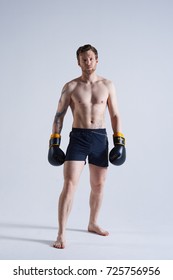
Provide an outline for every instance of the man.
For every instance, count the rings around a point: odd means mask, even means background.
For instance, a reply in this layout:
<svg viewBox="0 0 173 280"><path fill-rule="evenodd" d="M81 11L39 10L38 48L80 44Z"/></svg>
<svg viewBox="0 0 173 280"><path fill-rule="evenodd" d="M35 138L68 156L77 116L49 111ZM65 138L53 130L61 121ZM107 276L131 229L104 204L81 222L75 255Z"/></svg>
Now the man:
<svg viewBox="0 0 173 280"><path fill-rule="evenodd" d="M108 162L108 143L105 125L105 112L108 105L109 112L113 131L118 140L117 144L119 144L118 149L121 145L125 150L123 136L120 132L122 131L120 118L118 110L115 88L112 82L96 74L96 69L98 61L98 52L92 45L84 45L77 50L77 60L82 72L81 76L65 84L59 101L57 110L53 124L52 133L50 142L49 159L51 164L52 155L57 153L59 158L63 156L62 152L59 147L60 143L60 135L63 125L63 120L68 108L71 108L73 116L72 130L70 134L70 140L64 160L61 158L64 163L64 185L59 200L58 214L59 226L58 236L53 246L60 249L65 248L65 230L68 217L71 209L75 191L82 170L88 157L90 176L91 193L90 194L90 215L88 227L88 231L104 236L109 235L108 231L104 230L97 224L97 220L102 201L104 184L107 172ZM58 150L55 151L56 145L58 145Z"/></svg>

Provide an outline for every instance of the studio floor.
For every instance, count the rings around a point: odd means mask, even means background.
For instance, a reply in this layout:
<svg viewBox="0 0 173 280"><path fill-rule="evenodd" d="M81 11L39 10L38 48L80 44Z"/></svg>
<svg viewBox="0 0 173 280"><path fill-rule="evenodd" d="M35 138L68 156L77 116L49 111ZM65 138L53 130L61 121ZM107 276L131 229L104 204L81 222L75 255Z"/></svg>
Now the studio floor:
<svg viewBox="0 0 173 280"><path fill-rule="evenodd" d="M148 228L144 227L122 227L109 229L110 235L106 237L99 236L88 232L85 228L75 228L71 227L67 228L67 244L65 249L61 250L53 248L52 245L56 237L57 231L56 226L48 226L45 224L37 224L18 223L12 222L0 222L1 233L0 234L0 260L25 260L29 259L36 260L57 260L55 259L64 260L93 260L107 259L120 260L173 260L173 228L164 226Z"/></svg>

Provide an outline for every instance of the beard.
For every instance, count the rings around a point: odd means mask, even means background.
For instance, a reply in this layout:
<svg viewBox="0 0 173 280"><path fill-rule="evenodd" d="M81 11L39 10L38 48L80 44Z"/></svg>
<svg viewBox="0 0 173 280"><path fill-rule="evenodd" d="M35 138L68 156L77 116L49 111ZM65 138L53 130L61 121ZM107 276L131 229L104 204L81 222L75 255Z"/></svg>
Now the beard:
<svg viewBox="0 0 173 280"><path fill-rule="evenodd" d="M83 71L86 75L87 74L91 74L95 72L96 68L97 67L93 67L88 69L84 68Z"/></svg>

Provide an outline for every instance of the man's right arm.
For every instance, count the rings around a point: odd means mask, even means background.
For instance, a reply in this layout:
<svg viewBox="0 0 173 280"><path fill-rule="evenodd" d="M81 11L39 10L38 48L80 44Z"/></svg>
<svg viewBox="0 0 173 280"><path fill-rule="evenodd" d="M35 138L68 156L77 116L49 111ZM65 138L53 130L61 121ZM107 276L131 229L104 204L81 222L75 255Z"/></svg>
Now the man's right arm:
<svg viewBox="0 0 173 280"><path fill-rule="evenodd" d="M69 84L67 84L63 87L62 91L61 96L59 100L57 110L54 118L52 130L52 134L60 134L61 130L62 130L64 117L70 104L71 95L70 91L70 87Z"/></svg>
<svg viewBox="0 0 173 280"><path fill-rule="evenodd" d="M54 166L58 166L63 164L65 159L65 155L63 151L60 149L61 137L60 133L63 125L63 120L69 106L71 97L71 93L69 84L67 84L63 87L62 91L61 96L59 100L57 111L54 120L52 130L52 134L50 137L49 143L48 160L50 164Z"/></svg>

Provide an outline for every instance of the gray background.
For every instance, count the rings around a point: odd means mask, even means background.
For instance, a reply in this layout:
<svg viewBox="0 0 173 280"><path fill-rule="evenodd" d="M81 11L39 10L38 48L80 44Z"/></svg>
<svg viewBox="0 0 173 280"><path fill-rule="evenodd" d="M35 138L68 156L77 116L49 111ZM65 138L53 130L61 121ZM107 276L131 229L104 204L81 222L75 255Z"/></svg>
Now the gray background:
<svg viewBox="0 0 173 280"><path fill-rule="evenodd" d="M130 0L112 0L102 1L96 0L85 2L77 0L72 1L46 0L0 0L0 50L0 122L1 126L0 149L0 210L1 242L0 259L7 259L172 259L173 255L172 224L173 216L172 195L172 145L173 141L172 124L173 117L172 104L173 85L172 81L173 65L173 49L172 26L173 2L166 0ZM88 166L83 171L68 224L67 236L69 243L64 251L54 250L51 245L57 235L57 200L61 190L63 180L62 167L54 168L47 163L48 141L60 93L64 83L80 75L80 69L77 64L75 54L77 47L87 43L93 44L99 52L98 74L112 80L116 86L124 133L127 141L127 161L122 167L110 166L105 188L105 195L99 221L101 225L110 231L110 236L106 238L87 233L89 209L88 203L89 193ZM71 128L71 113L69 109L66 116L62 133L62 149L66 149ZM112 147L112 133L108 112L106 120L111 149Z"/></svg>

